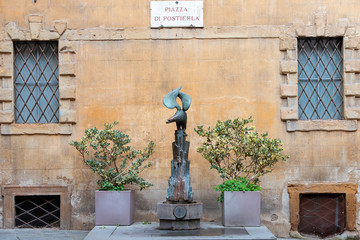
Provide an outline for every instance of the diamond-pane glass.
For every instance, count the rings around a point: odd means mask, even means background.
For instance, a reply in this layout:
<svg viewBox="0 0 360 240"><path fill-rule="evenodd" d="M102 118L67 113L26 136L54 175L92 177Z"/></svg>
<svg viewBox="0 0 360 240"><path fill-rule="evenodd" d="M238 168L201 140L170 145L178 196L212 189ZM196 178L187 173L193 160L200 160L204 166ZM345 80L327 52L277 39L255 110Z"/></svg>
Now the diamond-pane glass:
<svg viewBox="0 0 360 240"><path fill-rule="evenodd" d="M298 38L298 45L298 103L299 120L311 120L322 119L327 120L334 119L338 120L343 118L343 87L342 68L343 64L342 51L342 38Z"/></svg>
<svg viewBox="0 0 360 240"><path fill-rule="evenodd" d="M59 88L58 65L58 42L42 41L21 41L19 42L14 42L14 72L15 106L15 123L55 123L59 122Z"/></svg>

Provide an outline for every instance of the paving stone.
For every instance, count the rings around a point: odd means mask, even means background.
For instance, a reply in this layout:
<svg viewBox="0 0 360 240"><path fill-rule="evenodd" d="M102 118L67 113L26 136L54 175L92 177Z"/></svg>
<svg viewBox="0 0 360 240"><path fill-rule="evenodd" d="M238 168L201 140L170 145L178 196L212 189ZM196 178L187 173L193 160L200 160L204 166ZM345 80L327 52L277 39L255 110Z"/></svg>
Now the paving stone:
<svg viewBox="0 0 360 240"><path fill-rule="evenodd" d="M123 226L119 227L111 226L96 226L90 233L87 231L68 230L50 229L0 229L0 239L3 240L73 240L95 240L104 239L115 240L128 239L132 240L137 239L160 239L164 240L173 239L177 240L186 239L239 239L276 239L270 231L263 225L259 227L233 228L224 228L220 223L212 223L202 222L201 224L202 230L184 231L176 231L158 230L159 223L146 224L140 223L136 223L130 226ZM281 238L281 240L291 240L294 238Z"/></svg>
<svg viewBox="0 0 360 240"><path fill-rule="evenodd" d="M88 231L65 230L54 229L0 229L0 239L3 240L83 240L86 236L88 233Z"/></svg>
<svg viewBox="0 0 360 240"><path fill-rule="evenodd" d="M224 227L218 223L201 222L201 230L178 230L174 231L170 230L159 230L159 223L146 224L136 223L130 226L111 227L105 226L101 227L97 226L88 234L85 240L107 239L112 240L136 240L147 239L174 240L209 239L264 239L262 240L271 239L276 239L274 235L263 225L259 227Z"/></svg>

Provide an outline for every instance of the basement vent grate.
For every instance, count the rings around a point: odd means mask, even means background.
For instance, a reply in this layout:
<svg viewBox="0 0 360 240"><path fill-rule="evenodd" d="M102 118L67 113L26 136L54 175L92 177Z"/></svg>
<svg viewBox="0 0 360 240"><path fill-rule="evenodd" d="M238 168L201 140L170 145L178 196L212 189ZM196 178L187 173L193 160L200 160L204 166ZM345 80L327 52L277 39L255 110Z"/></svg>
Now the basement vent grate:
<svg viewBox="0 0 360 240"><path fill-rule="evenodd" d="M300 194L300 208L299 215L300 221L298 227L299 233L305 236L316 236L322 238L324 238L335 235L340 234L345 230L346 220L345 214L346 210L345 202L345 194Z"/></svg>
<svg viewBox="0 0 360 240"><path fill-rule="evenodd" d="M60 228L60 195L42 195L40 196L15 196L15 227L20 228Z"/></svg>

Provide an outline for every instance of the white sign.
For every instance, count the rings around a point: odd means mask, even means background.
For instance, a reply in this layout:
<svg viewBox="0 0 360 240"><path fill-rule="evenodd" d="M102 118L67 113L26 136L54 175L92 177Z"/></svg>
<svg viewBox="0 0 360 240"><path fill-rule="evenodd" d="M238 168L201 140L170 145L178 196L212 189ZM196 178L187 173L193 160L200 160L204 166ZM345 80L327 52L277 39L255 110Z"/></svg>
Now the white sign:
<svg viewBox="0 0 360 240"><path fill-rule="evenodd" d="M172 27L203 27L203 1L151 1L151 28Z"/></svg>

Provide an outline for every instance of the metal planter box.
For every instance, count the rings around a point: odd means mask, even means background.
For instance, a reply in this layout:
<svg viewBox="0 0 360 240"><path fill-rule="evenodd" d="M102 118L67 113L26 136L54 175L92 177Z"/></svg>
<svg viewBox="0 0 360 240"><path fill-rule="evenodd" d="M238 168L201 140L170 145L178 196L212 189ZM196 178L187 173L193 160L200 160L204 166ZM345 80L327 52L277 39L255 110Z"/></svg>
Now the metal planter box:
<svg viewBox="0 0 360 240"><path fill-rule="evenodd" d="M134 209L135 211L134 202L134 190L127 190L125 191L95 191L95 225L109 225L107 226L116 225L131 225L134 221Z"/></svg>
<svg viewBox="0 0 360 240"><path fill-rule="evenodd" d="M261 222L260 219L261 197L260 191L238 192L232 192L224 191L224 200L222 210L222 217L223 217L222 221L223 225L227 227L250 226L260 226Z"/></svg>

